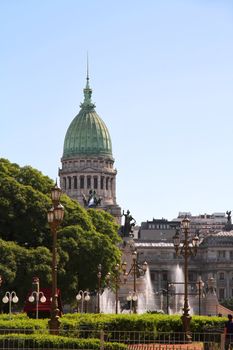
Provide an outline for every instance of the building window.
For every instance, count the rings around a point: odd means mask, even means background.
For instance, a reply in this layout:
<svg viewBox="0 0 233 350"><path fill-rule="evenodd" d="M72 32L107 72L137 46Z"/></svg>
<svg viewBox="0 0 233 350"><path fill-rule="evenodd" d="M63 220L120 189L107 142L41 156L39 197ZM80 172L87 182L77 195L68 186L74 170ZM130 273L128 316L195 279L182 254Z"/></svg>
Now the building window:
<svg viewBox="0 0 233 350"><path fill-rule="evenodd" d="M162 281L167 281L167 272L163 272L162 275Z"/></svg>
<svg viewBox="0 0 233 350"><path fill-rule="evenodd" d="M68 177L68 189L71 189L71 177Z"/></svg>
<svg viewBox="0 0 233 350"><path fill-rule="evenodd" d="M98 178L96 177L94 177L94 189L97 189L98 187Z"/></svg>
<svg viewBox="0 0 233 350"><path fill-rule="evenodd" d="M225 279L225 275L224 272L220 272L219 275L219 280L224 280Z"/></svg>
<svg viewBox="0 0 233 350"><path fill-rule="evenodd" d="M104 177L102 175L101 180L101 190L105 189L104 188Z"/></svg>
<svg viewBox="0 0 233 350"><path fill-rule="evenodd" d="M77 189L77 176L75 176L73 177L74 183L74 189Z"/></svg>
<svg viewBox="0 0 233 350"><path fill-rule="evenodd" d="M155 281L155 273L153 272L150 273L151 281Z"/></svg>
<svg viewBox="0 0 233 350"><path fill-rule="evenodd" d="M194 280L194 273L193 272L189 272L188 276L188 280L191 282L195 281Z"/></svg>
<svg viewBox="0 0 233 350"><path fill-rule="evenodd" d="M110 189L109 188L109 178L107 176L106 181L106 190Z"/></svg>
<svg viewBox="0 0 233 350"><path fill-rule="evenodd" d="M80 188L83 189L84 189L84 176L80 176Z"/></svg>
<svg viewBox="0 0 233 350"><path fill-rule="evenodd" d="M225 289L223 288L219 288L219 299L220 301L224 299L225 297Z"/></svg>
<svg viewBox="0 0 233 350"><path fill-rule="evenodd" d="M87 188L90 189L91 187L91 177L89 176L87 176Z"/></svg>
<svg viewBox="0 0 233 350"><path fill-rule="evenodd" d="M230 259L233 259L233 251L230 251Z"/></svg>
<svg viewBox="0 0 233 350"><path fill-rule="evenodd" d="M218 258L225 258L225 251L218 251Z"/></svg>

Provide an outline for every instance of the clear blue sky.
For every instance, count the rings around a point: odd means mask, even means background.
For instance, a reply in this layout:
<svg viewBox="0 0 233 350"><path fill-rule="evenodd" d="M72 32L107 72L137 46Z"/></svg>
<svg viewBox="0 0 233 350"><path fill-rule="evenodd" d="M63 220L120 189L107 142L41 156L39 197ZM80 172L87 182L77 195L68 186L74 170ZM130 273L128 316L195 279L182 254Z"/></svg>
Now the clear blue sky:
<svg viewBox="0 0 233 350"><path fill-rule="evenodd" d="M139 223L148 219L165 217L169 219L176 217L179 211L190 211L194 214L218 212L233 209L233 96L233 2L222 0L143 0L120 0L116 1L102 0L0 0L0 111L1 119L0 138L1 156L21 165L31 165L55 180L62 155L65 133L74 116L78 113L85 83L86 65L86 52L89 52L90 80L97 112L105 122L111 134L116 167L118 171L117 180L117 200L122 209L129 209Z"/></svg>

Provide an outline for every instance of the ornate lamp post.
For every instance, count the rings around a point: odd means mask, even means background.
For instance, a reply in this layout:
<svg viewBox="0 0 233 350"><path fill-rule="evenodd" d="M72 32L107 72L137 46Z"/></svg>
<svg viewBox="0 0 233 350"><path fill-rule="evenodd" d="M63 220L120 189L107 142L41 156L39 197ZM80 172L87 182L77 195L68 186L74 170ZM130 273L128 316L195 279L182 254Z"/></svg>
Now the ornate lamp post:
<svg viewBox="0 0 233 350"><path fill-rule="evenodd" d="M10 292L8 291L7 291L4 296L2 300L4 304L10 303L9 304L9 316L11 319L11 315L12 307L11 309L12 302L15 303L17 303L19 299L18 298L15 291Z"/></svg>
<svg viewBox="0 0 233 350"><path fill-rule="evenodd" d="M193 237L192 240L189 238L190 228L190 220L187 218L183 218L181 225L181 230L183 234L182 240L180 240L179 230L176 230L176 234L173 238L174 245L177 256L181 255L184 259L184 299L183 314L181 317L186 341L190 341L192 340L190 332L190 325L191 317L189 314L188 289L188 260L189 256L196 256L199 239L198 236Z"/></svg>
<svg viewBox="0 0 233 350"><path fill-rule="evenodd" d="M148 266L147 262L146 261L140 266L137 262L137 253L135 250L132 254L132 264L130 269L127 275L129 275L131 272L133 276L133 291L135 295L137 295L136 284L136 278L141 275L146 273ZM137 311L137 300L134 301L133 306L133 313L136 313Z"/></svg>
<svg viewBox="0 0 233 350"><path fill-rule="evenodd" d="M46 302L46 297L45 297L43 292L41 291L33 291L29 297L29 299L28 297L29 302L34 302L35 300L36 304L36 319L38 319L38 308L39 302L43 303Z"/></svg>
<svg viewBox="0 0 233 350"><path fill-rule="evenodd" d="M121 283L126 283L127 277L126 268L127 264L128 263L124 262L120 265L121 264L116 264L115 269L115 274L113 278L114 287L115 291L115 313L118 314L118 306L119 296L118 294ZM107 283L109 283L111 278L111 275L109 271L106 276ZM123 273L123 282L121 278Z"/></svg>
<svg viewBox="0 0 233 350"><path fill-rule="evenodd" d="M88 302L90 300L90 296L89 291L84 291L80 290L76 296L76 298L77 302L81 301L81 313L83 313L83 310L84 302Z"/></svg>
<svg viewBox="0 0 233 350"><path fill-rule="evenodd" d="M55 184L51 191L51 196L53 207L48 211L47 216L51 231L53 239L52 252L52 294L51 315L51 319L49 320L49 324L50 334L58 334L60 325L59 314L58 302L57 285L57 230L63 219L64 215L64 207L60 203L61 189Z"/></svg>
<svg viewBox="0 0 233 350"><path fill-rule="evenodd" d="M97 305L97 313L100 313L100 301L101 285L102 270L102 266L100 263L98 266L98 271L97 275L98 281L98 290Z"/></svg>

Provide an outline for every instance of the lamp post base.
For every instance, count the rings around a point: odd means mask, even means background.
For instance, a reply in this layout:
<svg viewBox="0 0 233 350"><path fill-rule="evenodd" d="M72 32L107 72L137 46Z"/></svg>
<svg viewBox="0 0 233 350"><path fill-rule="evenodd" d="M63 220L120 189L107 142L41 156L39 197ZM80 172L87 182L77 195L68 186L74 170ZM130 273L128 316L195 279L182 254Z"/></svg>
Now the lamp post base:
<svg viewBox="0 0 233 350"><path fill-rule="evenodd" d="M59 316L55 316L55 318L52 318L48 321L49 329L50 334L57 335L59 334L59 330L61 321L59 320Z"/></svg>
<svg viewBox="0 0 233 350"><path fill-rule="evenodd" d="M191 343L192 341L192 337L190 329L190 324L192 317L189 315L182 315L181 318L183 324L184 338L184 342L187 343Z"/></svg>

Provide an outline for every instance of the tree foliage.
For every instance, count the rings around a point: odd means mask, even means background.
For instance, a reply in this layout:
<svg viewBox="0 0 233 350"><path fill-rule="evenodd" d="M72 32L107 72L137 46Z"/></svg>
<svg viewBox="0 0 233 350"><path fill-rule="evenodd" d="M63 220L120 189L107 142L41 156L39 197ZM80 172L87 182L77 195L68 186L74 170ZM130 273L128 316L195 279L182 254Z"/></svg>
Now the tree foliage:
<svg viewBox="0 0 233 350"><path fill-rule="evenodd" d="M77 226L70 226L61 230L59 233L59 250L60 262L59 277L62 285L64 285L64 297L66 298L73 293L77 292L77 288L82 289L88 289L93 290L97 288L97 267L100 263L102 266L102 272L103 280L107 273L107 272L112 271L113 268L120 259L120 253L118 249L105 234L99 233L93 230L91 231L85 231L76 225ZM70 274L66 274L68 270Z"/></svg>
<svg viewBox="0 0 233 350"><path fill-rule="evenodd" d="M41 286L48 287L51 282L51 252L52 241L51 232L47 222L47 211L52 205L50 197L51 188L54 184L52 180L37 170L29 166L21 167L4 159L0 159L0 272L3 276L5 287L20 290L20 294L24 295L31 285L32 277L37 275L41 280ZM72 300L78 289L85 288L95 289L97 284L97 266L100 262L103 267L103 275L110 271L120 258L120 251L116 245L119 241L118 226L111 215L101 210L88 209L88 211L81 207L77 201L72 200L63 193L61 201L65 208L65 215L58 236L58 285L61 289L66 301Z"/></svg>
<svg viewBox="0 0 233 350"><path fill-rule="evenodd" d="M22 304L25 299L25 297L31 287L31 283L33 276L38 276L40 279L42 284L49 284L51 280L51 271L50 267L51 263L51 254L49 250L45 247L29 248L22 247L14 242L0 240L0 273L3 279L3 284L1 288L1 294L8 290L14 290L16 291L21 303Z"/></svg>

